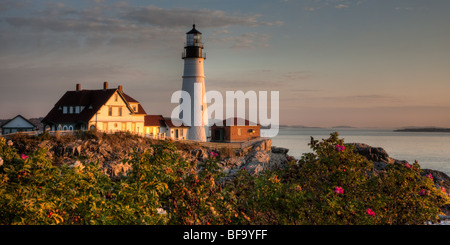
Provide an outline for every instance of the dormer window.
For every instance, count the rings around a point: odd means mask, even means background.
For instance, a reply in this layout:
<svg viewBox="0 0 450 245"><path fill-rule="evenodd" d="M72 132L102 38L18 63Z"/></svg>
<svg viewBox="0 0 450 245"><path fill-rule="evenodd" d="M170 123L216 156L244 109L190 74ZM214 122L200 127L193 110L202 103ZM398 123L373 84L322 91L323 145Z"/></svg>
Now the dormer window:
<svg viewBox="0 0 450 245"><path fill-rule="evenodd" d="M63 114L67 114L68 112L68 107L67 106L63 106Z"/></svg>

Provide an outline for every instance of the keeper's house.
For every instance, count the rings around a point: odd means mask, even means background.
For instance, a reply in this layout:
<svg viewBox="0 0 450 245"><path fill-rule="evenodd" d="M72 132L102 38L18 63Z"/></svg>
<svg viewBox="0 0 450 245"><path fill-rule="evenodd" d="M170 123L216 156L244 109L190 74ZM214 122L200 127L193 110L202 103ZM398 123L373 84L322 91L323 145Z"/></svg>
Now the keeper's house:
<svg viewBox="0 0 450 245"><path fill-rule="evenodd" d="M109 133L120 131L126 131L143 134L144 133L145 111L139 102L123 92L123 87L119 85L118 88L108 88L108 82L104 82L103 89L93 90L82 90L80 84L76 84L76 90L72 91L67 91L44 118L42 122L45 131L56 131L61 130L66 131L95 129Z"/></svg>

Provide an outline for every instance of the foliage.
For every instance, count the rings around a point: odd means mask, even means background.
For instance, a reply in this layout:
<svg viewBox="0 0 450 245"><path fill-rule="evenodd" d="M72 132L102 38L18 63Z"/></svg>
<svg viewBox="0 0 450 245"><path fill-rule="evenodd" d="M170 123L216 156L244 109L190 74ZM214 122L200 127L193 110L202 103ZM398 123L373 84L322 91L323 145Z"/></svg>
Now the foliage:
<svg viewBox="0 0 450 245"><path fill-rule="evenodd" d="M444 192L436 189L428 176L421 176L419 164L407 165L392 164L383 172L373 170L373 164L354 152L351 146L346 144L334 134L320 142L312 139L310 146L313 152L305 154L298 162L292 161L286 168L275 171L267 171L255 176L241 170L228 184L224 183L223 175L217 161L218 154L214 151L206 162L186 161L174 143L165 141L153 144L151 149L144 152L132 152L128 161L133 167L126 176L114 181L104 173L98 162L73 165L55 164L46 157L46 149L39 149L27 155L0 139L0 224L24 224L29 225L56 224L245 224L422 224L427 221L435 221L441 205L450 202ZM86 138L97 137L87 133Z"/></svg>
<svg viewBox="0 0 450 245"><path fill-rule="evenodd" d="M232 213L230 206L223 196L225 192L220 192L215 180L221 175L216 161L208 161L200 171L196 169L195 163L184 161L172 143L165 142L154 146L153 152L132 153L131 162L133 169L128 175L119 180L114 182L102 172L98 163L81 164L77 166L55 165L46 158L46 149L41 149L29 155L18 154L17 149L5 144L4 140L0 138L0 153L3 163L0 167L0 224L25 224L29 225L42 224L190 224L229 223L229 217Z"/></svg>
<svg viewBox="0 0 450 245"><path fill-rule="evenodd" d="M239 220L245 224L361 224L423 224L428 221L436 222L437 216L442 205L449 202L446 193L436 189L431 179L420 175L421 170L418 164L404 166L397 164L391 164L385 172L378 172L373 169L373 164L360 155L354 153L353 147L349 145L344 145L343 140L338 138L338 133L333 133L330 137L320 142L312 138L310 146L314 153L304 154L298 164L293 162L287 168L277 172L268 172L259 176L250 176L243 170L235 180L234 188L239 192L239 208L246 211L247 220Z"/></svg>

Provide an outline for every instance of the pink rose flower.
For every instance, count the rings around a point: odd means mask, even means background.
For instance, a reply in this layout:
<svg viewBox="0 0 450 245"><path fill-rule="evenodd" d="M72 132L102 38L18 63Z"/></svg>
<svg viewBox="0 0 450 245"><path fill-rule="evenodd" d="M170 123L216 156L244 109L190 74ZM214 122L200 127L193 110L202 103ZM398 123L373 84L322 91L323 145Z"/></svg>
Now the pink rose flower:
<svg viewBox="0 0 450 245"><path fill-rule="evenodd" d="M334 190L335 193L338 194L343 194L344 192L343 188L336 186L336 188Z"/></svg>
<svg viewBox="0 0 450 245"><path fill-rule="evenodd" d="M24 160L28 158L28 156L22 153L20 156L20 158Z"/></svg>
<svg viewBox="0 0 450 245"><path fill-rule="evenodd" d="M369 208L366 210L368 214L369 215L373 217L375 217L375 212L373 211Z"/></svg>
<svg viewBox="0 0 450 245"><path fill-rule="evenodd" d="M430 173L426 175L425 176L431 179L433 179L433 177L431 173Z"/></svg>
<svg viewBox="0 0 450 245"><path fill-rule="evenodd" d="M345 150L345 146L343 144L342 146L338 144L338 145L335 146L337 151L340 152L344 151Z"/></svg>
<svg viewBox="0 0 450 245"><path fill-rule="evenodd" d="M421 190L417 193L421 196L427 195L427 191L423 189Z"/></svg>

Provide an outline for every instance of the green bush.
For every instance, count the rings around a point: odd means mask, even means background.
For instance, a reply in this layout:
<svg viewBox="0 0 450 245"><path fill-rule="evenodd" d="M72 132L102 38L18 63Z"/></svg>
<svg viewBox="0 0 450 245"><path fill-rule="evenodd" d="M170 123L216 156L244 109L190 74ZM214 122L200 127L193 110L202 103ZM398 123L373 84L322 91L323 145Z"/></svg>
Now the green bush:
<svg viewBox="0 0 450 245"><path fill-rule="evenodd" d="M220 177L221 173L216 161L209 161L198 169L195 163L184 161L172 143L164 142L154 146L153 150L140 153L133 152L131 161L132 171L126 176L117 181L113 181L101 171L98 163L81 164L77 166L60 165L56 166L50 160L46 159L46 149L41 149L30 155L18 154L17 150L5 144L4 140L0 138L0 153L3 163L0 167L0 224L25 224L29 225L42 224L213 224L225 224L230 223L230 218L234 213L231 206L227 202L228 198L224 197L225 193L216 184L216 179Z"/></svg>
<svg viewBox="0 0 450 245"><path fill-rule="evenodd" d="M343 140L338 138L338 133L333 133L329 138L319 142L312 139L310 146L313 152L305 154L298 163L293 162L285 169L275 172L267 172L259 176L250 176L244 170L235 178L233 187L237 192L239 202L238 209L245 210L245 218L238 221L243 224L306 224L310 225L339 224L349 225L364 224L423 224L428 221L435 222L441 206L449 201L446 193L436 189L431 179L420 175L421 170L418 164L405 166L396 164L389 165L385 172L374 172L373 164L360 155L354 153L353 147L349 145L344 145Z"/></svg>
<svg viewBox="0 0 450 245"><path fill-rule="evenodd" d="M104 224L256 224L423 224L428 221L435 222L441 206L449 202L446 193L435 188L432 179L421 175L419 164L407 165L391 164L386 171L374 171L372 163L354 152L352 146L345 145L336 132L322 142L311 140L312 153L307 153L297 162L293 161L285 168L278 171L268 171L256 176L250 175L243 169L227 185L223 184L223 175L214 154L204 163L185 161L173 142L161 141L145 152L132 152L129 163L133 166L128 174L114 181L103 173L98 162L77 165L55 164L46 157L46 149L41 149L26 155L8 144L0 137L0 224L22 224L31 225L54 224Z"/></svg>
<svg viewBox="0 0 450 245"><path fill-rule="evenodd" d="M164 215L157 214L157 207L148 201L156 198L150 193L142 193L125 181L114 182L100 170L99 163L91 163L74 167L65 165L56 166L46 158L46 150L41 149L28 156L23 154L19 155L14 148L6 145L3 139L0 143L0 155L3 160L3 164L0 168L0 224L25 224L29 225L42 224L165 224Z"/></svg>

